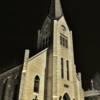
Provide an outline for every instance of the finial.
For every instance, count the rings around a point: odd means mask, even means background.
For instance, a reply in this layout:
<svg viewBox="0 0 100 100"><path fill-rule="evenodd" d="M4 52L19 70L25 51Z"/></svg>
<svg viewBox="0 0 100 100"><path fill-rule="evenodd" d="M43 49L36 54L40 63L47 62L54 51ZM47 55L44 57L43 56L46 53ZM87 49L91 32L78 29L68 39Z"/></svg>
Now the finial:
<svg viewBox="0 0 100 100"><path fill-rule="evenodd" d="M94 82L91 78L91 89L94 90Z"/></svg>

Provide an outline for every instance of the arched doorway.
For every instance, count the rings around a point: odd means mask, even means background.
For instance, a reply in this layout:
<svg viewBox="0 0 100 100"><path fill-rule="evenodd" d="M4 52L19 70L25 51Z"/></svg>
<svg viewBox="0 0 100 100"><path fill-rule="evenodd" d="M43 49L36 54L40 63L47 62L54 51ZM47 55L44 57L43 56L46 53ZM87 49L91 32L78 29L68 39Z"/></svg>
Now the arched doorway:
<svg viewBox="0 0 100 100"><path fill-rule="evenodd" d="M63 97L63 100L70 100L70 98L68 94L66 92Z"/></svg>

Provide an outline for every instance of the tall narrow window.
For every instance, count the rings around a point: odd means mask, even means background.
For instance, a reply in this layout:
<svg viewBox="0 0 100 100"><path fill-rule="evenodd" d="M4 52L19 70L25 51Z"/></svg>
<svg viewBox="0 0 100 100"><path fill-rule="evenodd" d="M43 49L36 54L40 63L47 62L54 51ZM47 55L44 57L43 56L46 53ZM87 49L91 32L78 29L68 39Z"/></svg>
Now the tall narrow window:
<svg viewBox="0 0 100 100"><path fill-rule="evenodd" d="M60 36L60 45L66 48L68 48L68 41L67 37L63 36Z"/></svg>
<svg viewBox="0 0 100 100"><path fill-rule="evenodd" d="M39 76L36 76L34 80L34 92L39 93L39 86L40 80Z"/></svg>
<svg viewBox="0 0 100 100"><path fill-rule="evenodd" d="M48 39L46 37L46 46L48 46Z"/></svg>
<svg viewBox="0 0 100 100"><path fill-rule="evenodd" d="M43 39L43 49L45 46L45 39Z"/></svg>
<svg viewBox="0 0 100 100"><path fill-rule="evenodd" d="M61 77L64 78L64 67L63 58L61 58Z"/></svg>
<svg viewBox="0 0 100 100"><path fill-rule="evenodd" d="M4 82L3 86L1 98L1 100L4 100L6 91L7 83L8 79Z"/></svg>
<svg viewBox="0 0 100 100"><path fill-rule="evenodd" d="M51 39L51 37L49 35L49 41L48 42L50 43L48 43L50 47Z"/></svg>
<svg viewBox="0 0 100 100"><path fill-rule="evenodd" d="M18 100L19 89L20 77L18 75L15 80L13 80L14 85L13 94L13 99L11 100Z"/></svg>
<svg viewBox="0 0 100 100"><path fill-rule="evenodd" d="M67 80L69 80L69 61L67 59L66 63L67 71Z"/></svg>
<svg viewBox="0 0 100 100"><path fill-rule="evenodd" d="M62 43L62 37L60 35L60 43L62 46L63 41Z"/></svg>
<svg viewBox="0 0 100 100"><path fill-rule="evenodd" d="M65 40L66 39L62 38L62 42L63 42L62 44L65 48Z"/></svg>
<svg viewBox="0 0 100 100"><path fill-rule="evenodd" d="M68 48L68 42L66 38L65 43L65 47Z"/></svg>

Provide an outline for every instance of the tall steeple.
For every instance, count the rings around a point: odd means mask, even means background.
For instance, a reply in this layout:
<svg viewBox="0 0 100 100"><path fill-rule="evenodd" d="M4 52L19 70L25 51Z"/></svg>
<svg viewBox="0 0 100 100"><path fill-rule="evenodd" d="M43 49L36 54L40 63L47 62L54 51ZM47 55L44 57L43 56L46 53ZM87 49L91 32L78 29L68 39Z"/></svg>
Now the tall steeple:
<svg viewBox="0 0 100 100"><path fill-rule="evenodd" d="M59 19L63 14L63 13L60 0L51 0L51 5L50 9L49 14L48 16L53 19Z"/></svg>

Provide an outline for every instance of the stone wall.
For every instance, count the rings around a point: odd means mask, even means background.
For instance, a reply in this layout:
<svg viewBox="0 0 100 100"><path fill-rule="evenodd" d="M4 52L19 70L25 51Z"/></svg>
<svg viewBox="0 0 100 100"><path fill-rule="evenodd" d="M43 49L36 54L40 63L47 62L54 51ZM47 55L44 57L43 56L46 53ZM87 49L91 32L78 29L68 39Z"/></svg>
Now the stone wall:
<svg viewBox="0 0 100 100"><path fill-rule="evenodd" d="M5 72L0 75L0 100L17 100L18 99L18 95L20 83L20 75L22 66L20 65L21 66L16 66L16 67L9 70Z"/></svg>

